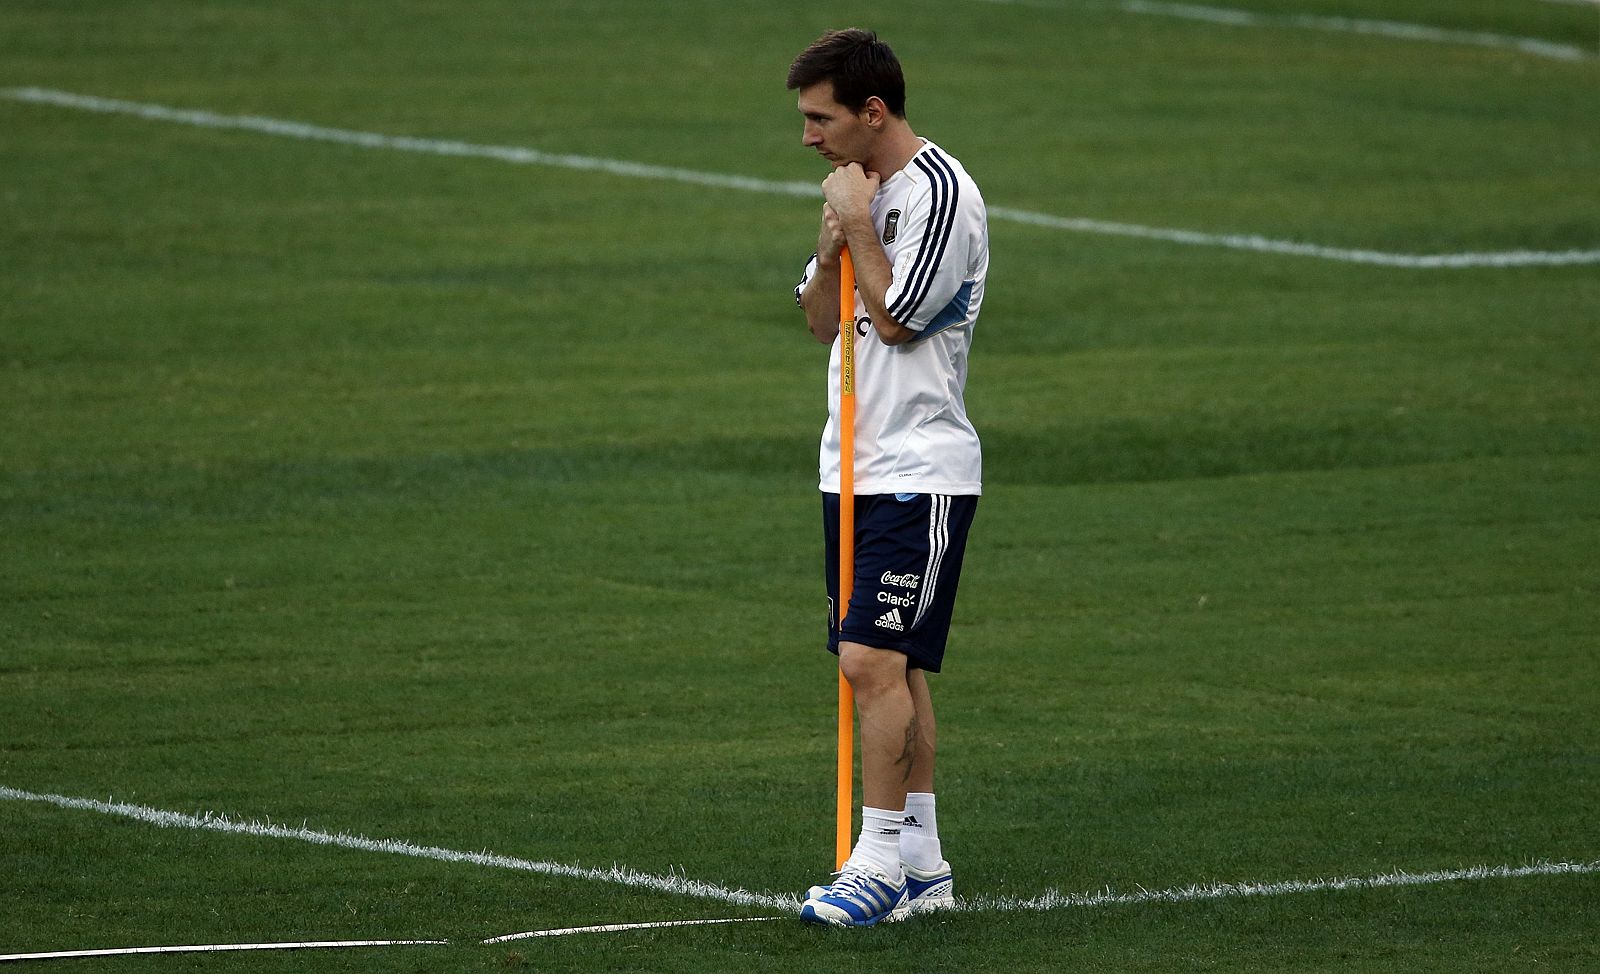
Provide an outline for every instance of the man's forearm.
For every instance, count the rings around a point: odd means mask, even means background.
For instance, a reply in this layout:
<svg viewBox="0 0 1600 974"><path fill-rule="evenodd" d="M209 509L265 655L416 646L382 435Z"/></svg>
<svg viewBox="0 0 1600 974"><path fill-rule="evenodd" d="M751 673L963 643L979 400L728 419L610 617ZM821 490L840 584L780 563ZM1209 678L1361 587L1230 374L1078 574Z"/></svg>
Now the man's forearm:
<svg viewBox="0 0 1600 974"><path fill-rule="evenodd" d="M817 269L801 293L801 306L805 313L809 329L818 342L830 345L839 334L839 300L840 274L837 262L830 267L819 262Z"/></svg>
<svg viewBox="0 0 1600 974"><path fill-rule="evenodd" d="M885 299L892 280L892 270L885 252L878 239L876 227L869 219L847 223L844 228L846 237L849 242L858 291L881 341L887 345L899 345L917 336L916 332L904 327L888 312Z"/></svg>

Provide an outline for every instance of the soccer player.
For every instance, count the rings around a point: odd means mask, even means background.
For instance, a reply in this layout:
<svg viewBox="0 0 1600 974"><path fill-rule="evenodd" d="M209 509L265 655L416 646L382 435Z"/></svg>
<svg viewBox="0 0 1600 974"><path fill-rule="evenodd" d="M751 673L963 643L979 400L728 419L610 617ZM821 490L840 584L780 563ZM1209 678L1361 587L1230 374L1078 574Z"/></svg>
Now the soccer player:
<svg viewBox="0 0 1600 974"><path fill-rule="evenodd" d="M822 184L825 201L817 246L795 293L815 339L832 345L829 373L830 416L821 439L820 470L830 611L828 644L853 690L860 727L863 790L862 829L847 863L829 886L812 887L802 907L803 920L840 926L864 926L953 903L953 875L938 838L934 801L935 721L926 674L940 671L968 532L981 490L981 444L963 403L967 358L983 297L988 258L986 210L977 188L960 163L933 143L916 135L906 119L904 76L893 51L871 32L853 29L825 33L794 60L787 79L804 119L803 142L836 167ZM843 247L849 247L856 273L857 399L854 591L846 613L838 608L839 446L839 263Z"/></svg>

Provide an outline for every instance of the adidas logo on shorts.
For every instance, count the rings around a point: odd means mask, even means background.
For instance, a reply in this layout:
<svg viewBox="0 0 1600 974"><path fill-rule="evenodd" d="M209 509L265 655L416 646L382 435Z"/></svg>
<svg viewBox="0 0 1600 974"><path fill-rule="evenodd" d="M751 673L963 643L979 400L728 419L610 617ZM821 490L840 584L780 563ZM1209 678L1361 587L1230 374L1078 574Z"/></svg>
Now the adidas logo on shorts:
<svg viewBox="0 0 1600 974"><path fill-rule="evenodd" d="M904 626L900 614L899 609L895 608L879 617L874 623L877 627L899 632L904 632Z"/></svg>

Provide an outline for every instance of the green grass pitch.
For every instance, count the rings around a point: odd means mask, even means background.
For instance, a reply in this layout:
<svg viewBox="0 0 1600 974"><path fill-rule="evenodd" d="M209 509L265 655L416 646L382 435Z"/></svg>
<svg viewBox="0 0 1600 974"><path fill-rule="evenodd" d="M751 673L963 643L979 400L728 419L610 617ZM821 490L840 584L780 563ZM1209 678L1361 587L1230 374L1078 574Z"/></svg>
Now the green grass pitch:
<svg viewBox="0 0 1600 974"><path fill-rule="evenodd" d="M0 787L604 869L614 864L770 894L797 894L831 867L834 668L819 647L824 608L814 462L826 366L790 296L816 235L817 201L583 171L359 148L5 99L0 109ZM941 825L962 894L1001 904L1040 896L1600 860L1600 265L1419 270L993 222L990 291L972 358L968 405L985 439L987 476L939 699ZM777 181L821 181L782 77L792 55L827 26L877 27L906 62L912 124L963 160L993 207L1398 254L1600 249L1599 11L1537 0L1226 0L1231 10L1401 22L1578 47L1584 58L1266 22L1232 25L1090 2L824 2L110 3L13 0L0 9L0 84L396 135L528 148ZM170 944L437 938L450 946L71 961L73 971L1499 971L1596 969L1600 876L1590 873L1027 911L991 908L842 934L778 921L481 945L501 933L601 923L769 915L771 910L586 880L146 823L30 801L0 800L0 953Z"/></svg>

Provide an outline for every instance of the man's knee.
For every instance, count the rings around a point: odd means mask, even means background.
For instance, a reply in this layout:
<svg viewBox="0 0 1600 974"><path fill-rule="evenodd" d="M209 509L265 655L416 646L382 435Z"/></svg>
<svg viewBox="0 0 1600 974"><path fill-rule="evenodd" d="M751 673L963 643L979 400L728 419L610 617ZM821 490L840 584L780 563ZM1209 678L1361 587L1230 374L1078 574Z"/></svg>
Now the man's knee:
<svg viewBox="0 0 1600 974"><path fill-rule="evenodd" d="M844 642L839 645L841 670L857 696L874 697L886 693L908 693L907 680L908 661L905 655L897 651Z"/></svg>

